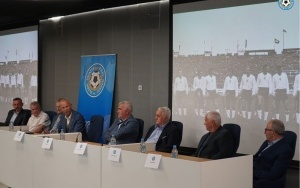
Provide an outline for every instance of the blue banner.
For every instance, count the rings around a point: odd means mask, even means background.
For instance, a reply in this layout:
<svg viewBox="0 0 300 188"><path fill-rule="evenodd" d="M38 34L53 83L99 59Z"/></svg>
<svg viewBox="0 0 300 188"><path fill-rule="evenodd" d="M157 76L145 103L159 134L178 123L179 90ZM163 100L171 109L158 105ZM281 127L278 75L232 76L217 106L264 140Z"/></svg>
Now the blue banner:
<svg viewBox="0 0 300 188"><path fill-rule="evenodd" d="M78 105L78 110L85 118L88 125L92 115L102 115L104 118L104 122L103 133L107 130L110 124L112 105L114 86L115 79L116 59L116 55L115 54L111 55L104 55L82 56L81 59L81 73L79 94Z"/></svg>

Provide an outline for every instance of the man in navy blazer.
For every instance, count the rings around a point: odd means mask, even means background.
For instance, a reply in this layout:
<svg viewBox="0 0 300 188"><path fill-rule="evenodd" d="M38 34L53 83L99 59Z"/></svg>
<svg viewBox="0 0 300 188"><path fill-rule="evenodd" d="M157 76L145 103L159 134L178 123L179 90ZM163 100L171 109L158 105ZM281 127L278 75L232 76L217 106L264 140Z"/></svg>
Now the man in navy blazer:
<svg viewBox="0 0 300 188"><path fill-rule="evenodd" d="M293 151L290 147L285 140L284 136L285 128L283 122L277 119L273 119L268 122L266 126L265 131L266 141L262 145L258 151L254 156L253 169L253 179L254 177L253 186L255 188L275 188L284 187L285 182L285 178L286 172L293 155Z"/></svg>
<svg viewBox="0 0 300 188"><path fill-rule="evenodd" d="M180 144L181 140L181 134L179 129L169 121L170 119L171 114L171 110L167 107L159 107L156 112L155 121L155 125L151 126L147 133L145 137L145 141L148 143L156 143L156 151L169 152L171 152L174 144L178 148Z"/></svg>
<svg viewBox="0 0 300 188"><path fill-rule="evenodd" d="M9 111L6 119L4 125L7 126L11 123L9 122L13 122L14 125L26 125L31 115L29 111L28 112L26 111L22 108L23 106L22 99L20 98L15 98L13 99L13 103L12 105L14 109L13 109Z"/></svg>
<svg viewBox="0 0 300 188"><path fill-rule="evenodd" d="M57 124L57 127L59 132L63 129L65 133L77 132L81 132L83 141L87 140L87 137L85 123L85 119L82 114L72 109L72 104L66 99L62 99L60 102L60 106L62 113L58 118L60 118L60 120Z"/></svg>
<svg viewBox="0 0 300 188"><path fill-rule="evenodd" d="M128 101L123 101L119 103L117 112L118 116L113 123L104 134L104 143L107 144L109 143L112 136L113 134L116 140L116 144L122 144L135 143L138 137L139 129L138 121L133 117L132 113L133 109L132 104Z"/></svg>
<svg viewBox="0 0 300 188"><path fill-rule="evenodd" d="M233 137L230 132L225 129L221 126L221 117L218 111L211 111L207 113L205 117L204 124L206 128L209 132L202 137L200 141L197 149L194 155L194 156L199 157L213 159L220 159L225 158L232 157L234 146Z"/></svg>

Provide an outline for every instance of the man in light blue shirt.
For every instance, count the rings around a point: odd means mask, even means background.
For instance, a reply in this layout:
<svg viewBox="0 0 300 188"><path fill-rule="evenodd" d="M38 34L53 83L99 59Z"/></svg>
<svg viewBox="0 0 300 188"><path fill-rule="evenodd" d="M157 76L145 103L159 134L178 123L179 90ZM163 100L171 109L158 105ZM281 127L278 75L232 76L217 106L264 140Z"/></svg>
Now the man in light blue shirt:
<svg viewBox="0 0 300 188"><path fill-rule="evenodd" d="M171 111L168 107L159 107L156 112L155 121L155 125L151 126L146 135L145 140L146 142L151 143L155 143L156 145L156 150L158 151L167 152L171 152L173 145L176 145L178 149L181 141L181 134L179 129L170 121Z"/></svg>

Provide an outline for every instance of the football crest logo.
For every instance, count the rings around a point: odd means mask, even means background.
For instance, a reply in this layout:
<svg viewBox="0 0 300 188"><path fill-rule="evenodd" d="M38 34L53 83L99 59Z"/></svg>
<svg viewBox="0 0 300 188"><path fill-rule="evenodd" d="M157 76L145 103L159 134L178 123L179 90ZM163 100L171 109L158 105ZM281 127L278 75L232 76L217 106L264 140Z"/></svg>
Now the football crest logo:
<svg viewBox="0 0 300 188"><path fill-rule="evenodd" d="M87 93L90 97L96 97L100 95L103 90L104 86L105 88L106 78L106 73L104 68L101 64L97 63L95 63L87 70L85 78L85 89Z"/></svg>
<svg viewBox="0 0 300 188"><path fill-rule="evenodd" d="M288 10L292 8L294 4L294 0L279 0L278 3L279 7L284 10Z"/></svg>

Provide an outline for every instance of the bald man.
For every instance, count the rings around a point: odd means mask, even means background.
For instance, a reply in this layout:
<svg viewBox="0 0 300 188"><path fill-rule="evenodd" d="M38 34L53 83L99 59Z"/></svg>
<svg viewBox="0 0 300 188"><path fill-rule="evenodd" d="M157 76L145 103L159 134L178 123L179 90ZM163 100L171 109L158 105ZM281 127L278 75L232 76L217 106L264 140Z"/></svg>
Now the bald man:
<svg viewBox="0 0 300 188"><path fill-rule="evenodd" d="M83 141L87 140L87 137L85 123L85 119L82 114L72 109L72 105L69 100L65 99L62 99L60 102L60 108L62 112L62 113L60 116L60 120L57 125L58 130L60 133L61 129L63 129L65 133L77 132L81 132Z"/></svg>

